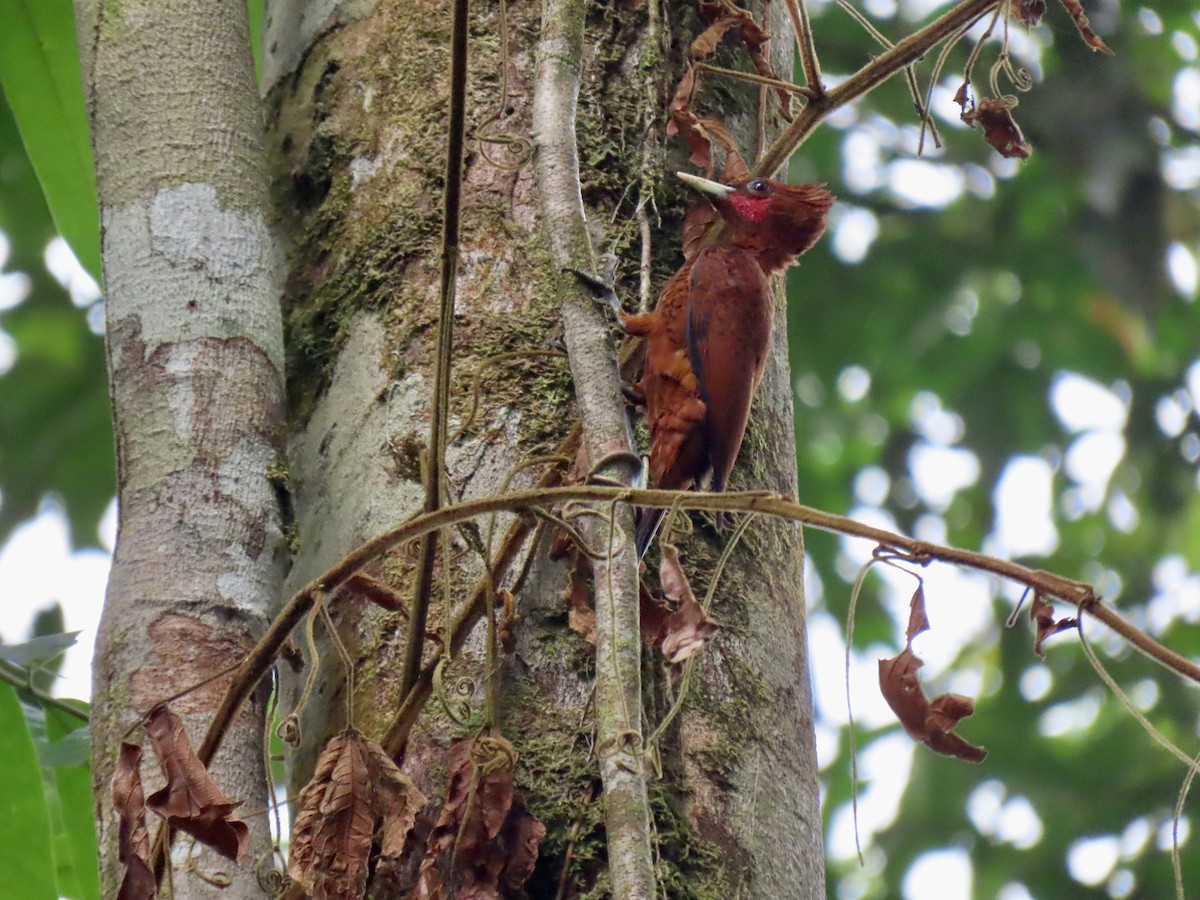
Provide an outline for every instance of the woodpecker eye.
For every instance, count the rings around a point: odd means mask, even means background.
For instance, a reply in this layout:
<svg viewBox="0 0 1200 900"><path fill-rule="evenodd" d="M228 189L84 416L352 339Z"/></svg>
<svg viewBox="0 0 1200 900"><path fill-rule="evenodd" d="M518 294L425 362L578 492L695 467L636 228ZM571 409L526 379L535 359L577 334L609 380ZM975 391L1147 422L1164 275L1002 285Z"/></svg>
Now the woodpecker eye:
<svg viewBox="0 0 1200 900"><path fill-rule="evenodd" d="M745 186L750 193L761 196L764 196L770 193L771 189L769 184L765 180L758 179L750 182Z"/></svg>

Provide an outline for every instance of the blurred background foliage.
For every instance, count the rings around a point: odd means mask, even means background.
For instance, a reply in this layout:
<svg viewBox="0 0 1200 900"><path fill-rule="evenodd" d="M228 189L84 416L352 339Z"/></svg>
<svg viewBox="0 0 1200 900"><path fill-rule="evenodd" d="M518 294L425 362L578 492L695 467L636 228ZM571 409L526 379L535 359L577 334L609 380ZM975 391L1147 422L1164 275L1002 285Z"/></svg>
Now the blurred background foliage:
<svg viewBox="0 0 1200 900"><path fill-rule="evenodd" d="M793 162L792 179L827 181L840 199L827 236L790 277L790 312L801 501L936 540L993 552L1089 581L1136 622L1185 655L1200 657L1200 509L1196 493L1200 440L1200 316L1195 298L1200 249L1200 24L1191 2L1170 0L1144 7L1105 0L1086 9L1116 57L1103 57L1084 47L1063 8L1052 4L1039 28L1012 27L1013 58L1036 77L1014 113L1034 151L1028 162L1005 161L959 121L952 101L971 42L954 51L932 98L944 146L917 157L918 123L902 81L893 81L822 126ZM850 583L871 549L817 534L809 536L811 628L831 898L953 896L1024 898L1173 896L1169 826L1184 768L1156 746L1102 686L1071 634L1048 640L1044 661L1033 655L1028 624L1003 630L1018 595L1006 586L942 570L927 572L931 631L917 640L928 694L952 689L978 697L978 710L959 730L991 753L978 768L911 745L872 692L875 661L899 649L913 581L903 574L867 579L853 649L864 863L856 859L849 815L850 765L841 658ZM81 270L68 264L39 182L7 101L0 108L0 541L49 495L62 500L77 547L97 544L97 524L114 491L112 443L101 338L102 300ZM1196 692L1098 632L1090 629L1101 658L1154 724L1190 752L1196 736ZM831 2L811 4L817 43L830 82L860 66L877 50L858 24ZM897 40L940 7L934 0L868 0L861 8L887 37ZM1184 872L1200 879L1200 853L1185 809ZM993 43L976 66L976 96L986 96ZM94 200L66 191L75 221L84 221ZM932 60L917 69L927 85Z"/></svg>
<svg viewBox="0 0 1200 900"><path fill-rule="evenodd" d="M801 502L847 512L918 536L1004 555L1096 584L1106 599L1165 643L1193 658L1200 656L1200 511L1196 473L1200 450L1200 314L1196 301L1196 260L1200 252L1200 13L1186 0L1148 4L1085 3L1093 25L1117 55L1105 57L1084 46L1063 7L1051 3L1039 28L1010 27L1013 61L1036 77L1031 89L1013 112L1034 150L1028 162L1005 161L960 121L953 102L971 42L953 51L932 98L944 148L916 157L919 121L903 82L895 79L820 129L792 162L792 180L826 180L839 199L828 235L790 276L789 307ZM831 897L950 897L968 876L977 898L1173 897L1170 818L1186 769L1155 744L1103 687L1071 633L1047 640L1044 661L1034 655L1027 618L1004 630L1018 594L992 580L928 571L931 630L915 644L928 696L954 689L978 698L977 712L957 730L991 752L979 767L914 748L858 678L854 680L865 867L854 856L842 639L852 579L871 548L810 533L810 614ZM1099 656L1154 724L1190 753L1195 750L1197 693L1091 626ZM901 647L913 579L870 576L859 610L852 669L866 675ZM831 82L865 63L873 48L849 15L830 2L812 7L818 50ZM894 42L927 18L933 4L919 0L869 0L860 8ZM986 46L975 69L974 95L986 97L997 44ZM1185 878L1200 884L1200 848L1193 839L1182 848ZM927 88L932 63L917 68Z"/></svg>

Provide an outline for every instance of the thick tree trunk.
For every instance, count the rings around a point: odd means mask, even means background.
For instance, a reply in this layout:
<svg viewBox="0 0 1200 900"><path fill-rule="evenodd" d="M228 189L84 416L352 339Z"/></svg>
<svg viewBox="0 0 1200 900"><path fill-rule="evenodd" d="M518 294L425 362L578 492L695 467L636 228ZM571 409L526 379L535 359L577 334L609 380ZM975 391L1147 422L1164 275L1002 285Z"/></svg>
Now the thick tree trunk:
<svg viewBox="0 0 1200 900"><path fill-rule="evenodd" d="M80 2L77 17L92 119L102 217L109 361L119 475L119 532L95 658L92 733L102 844L104 896L115 896L120 879L109 781L121 736L156 703L235 664L258 636L279 593L285 554L277 498L269 473L279 464L283 421L283 348L275 249L268 225L268 186L244 1L127 3ZM257 701L236 720L212 769L225 791L255 810L266 802L262 755L263 707ZM237 866L206 851L174 874L175 897L212 896L221 872L233 880L226 896L261 896L252 863ZM205 727L228 679L220 679L171 703L194 735ZM267 849L266 820L251 818L251 861ZM147 768L147 794L159 787Z"/></svg>

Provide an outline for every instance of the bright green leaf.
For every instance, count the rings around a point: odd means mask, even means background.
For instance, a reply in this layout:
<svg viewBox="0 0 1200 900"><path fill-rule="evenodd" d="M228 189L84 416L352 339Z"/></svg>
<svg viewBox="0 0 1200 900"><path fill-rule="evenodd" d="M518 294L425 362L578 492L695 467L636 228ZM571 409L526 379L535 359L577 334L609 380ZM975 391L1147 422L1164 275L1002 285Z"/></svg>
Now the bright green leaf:
<svg viewBox="0 0 1200 900"><path fill-rule="evenodd" d="M71 0L0 0L0 80L58 229L87 270L100 282L99 218Z"/></svg>
<svg viewBox="0 0 1200 900"><path fill-rule="evenodd" d="M55 880L50 824L42 778L31 734L14 689L6 684L0 686L0 757L4 762L4 789L0 793L0 885L4 885L5 896L17 900L54 900L59 896Z"/></svg>
<svg viewBox="0 0 1200 900"><path fill-rule="evenodd" d="M55 851L60 875L58 888L61 895L82 900L100 900L97 846L89 766L87 762L90 739L87 726L80 728L78 719L56 709L50 708L46 710L46 733L51 742L48 753L69 744L77 750L77 741L84 740L83 764L57 767L53 769L52 782L56 789L61 815L62 830L56 835ZM43 764L49 761L43 755Z"/></svg>

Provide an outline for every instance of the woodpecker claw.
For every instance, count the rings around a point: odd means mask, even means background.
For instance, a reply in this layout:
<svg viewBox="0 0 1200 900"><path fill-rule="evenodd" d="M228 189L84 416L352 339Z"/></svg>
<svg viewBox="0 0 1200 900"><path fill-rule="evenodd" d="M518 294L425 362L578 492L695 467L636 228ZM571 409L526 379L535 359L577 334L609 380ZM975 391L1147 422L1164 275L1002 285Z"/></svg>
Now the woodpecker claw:
<svg viewBox="0 0 1200 900"><path fill-rule="evenodd" d="M611 283L581 270L566 266L562 271L571 273L590 291L597 300L605 301L617 314L623 312L620 301Z"/></svg>

